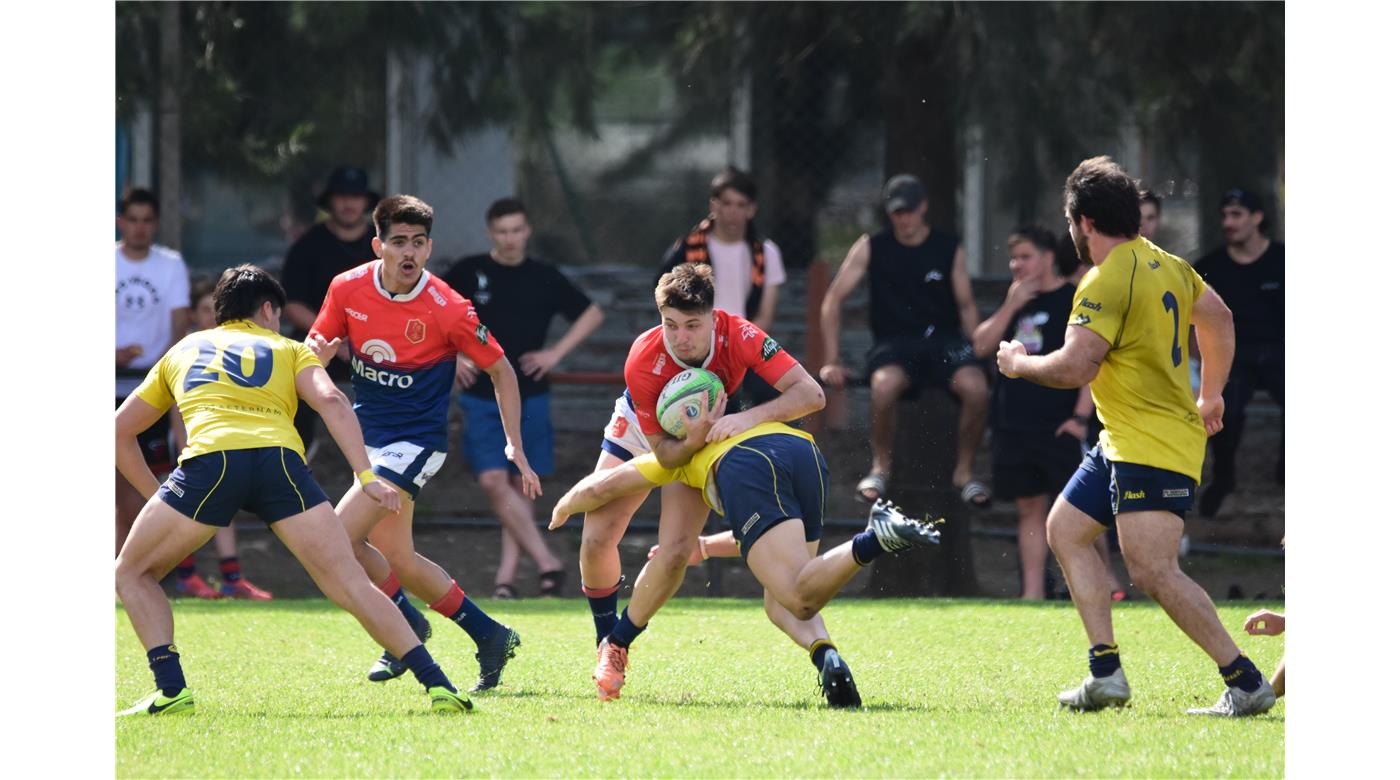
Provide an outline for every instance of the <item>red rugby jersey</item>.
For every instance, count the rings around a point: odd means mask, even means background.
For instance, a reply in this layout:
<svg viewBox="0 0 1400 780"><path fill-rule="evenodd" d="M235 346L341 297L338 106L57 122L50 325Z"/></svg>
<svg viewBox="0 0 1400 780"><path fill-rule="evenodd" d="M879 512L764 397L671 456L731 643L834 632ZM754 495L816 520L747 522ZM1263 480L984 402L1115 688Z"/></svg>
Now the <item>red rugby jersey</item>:
<svg viewBox="0 0 1400 780"><path fill-rule="evenodd" d="M700 366L716 374L724 384L725 392L731 395L739 388L746 371L750 370L773 385L797 363L776 341L746 319L715 308L714 313L715 324L709 355ZM625 379L642 432L647 435L664 433L656 417L656 406L661 391L670 379L691 366L683 363L672 354L663 334L663 326L659 325L638 336L629 352L624 371Z"/></svg>

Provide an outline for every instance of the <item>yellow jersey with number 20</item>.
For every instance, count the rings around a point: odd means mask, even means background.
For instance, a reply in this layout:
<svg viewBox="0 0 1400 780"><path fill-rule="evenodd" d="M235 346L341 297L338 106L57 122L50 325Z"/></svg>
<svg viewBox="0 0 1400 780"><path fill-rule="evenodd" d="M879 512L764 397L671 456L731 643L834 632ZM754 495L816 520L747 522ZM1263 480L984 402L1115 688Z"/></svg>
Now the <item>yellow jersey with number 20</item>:
<svg viewBox="0 0 1400 780"><path fill-rule="evenodd" d="M212 452L267 447L288 447L305 457L303 444L292 423L298 402L294 378L305 368L322 365L309 347L246 320L235 320L185 337L155 364L135 393L143 400L162 411L177 403L188 433L188 442L178 461Z"/></svg>
<svg viewBox="0 0 1400 780"><path fill-rule="evenodd" d="M1095 379L1089 384L1098 415L1104 427L1099 442L1106 460L1144 465L1188 475L1199 483L1207 435L1191 391L1188 358L1188 336L1193 306L1207 286L1190 264L1140 237L1114 247L1102 264L1090 270L1079 284L1068 324L1089 329L1109 342L1110 348Z"/></svg>

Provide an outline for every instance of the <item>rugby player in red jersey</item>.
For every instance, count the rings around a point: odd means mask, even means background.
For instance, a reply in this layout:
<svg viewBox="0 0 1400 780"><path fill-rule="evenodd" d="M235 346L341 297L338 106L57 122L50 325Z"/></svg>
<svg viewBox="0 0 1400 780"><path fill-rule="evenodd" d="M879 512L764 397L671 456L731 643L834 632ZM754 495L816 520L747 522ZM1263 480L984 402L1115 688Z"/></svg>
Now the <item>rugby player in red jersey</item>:
<svg viewBox="0 0 1400 780"><path fill-rule="evenodd" d="M665 469L682 466L709 441L723 440L765 421L788 422L824 408L825 398L820 386L776 341L744 318L713 308L714 290L711 267L688 262L662 276L654 293L662 323L637 337L624 366L627 388L608 427L596 471L607 469L651 451ZM616 544L649 491L622 498L585 515L580 565L584 589L592 608L598 640L598 663L594 675L601 698L617 698L630 644L682 582L690 554L709 513L700 491L677 482L662 487L662 512L657 553L639 575L630 604L617 616L617 591L622 578ZM780 392L773 400L719 419L703 438L681 440L664 433L654 413L661 390L672 377L693 366L706 369L718 375L728 393L735 392L750 369ZM802 621L771 598L765 597L765 608L771 620L803 648L827 637L820 615Z"/></svg>
<svg viewBox="0 0 1400 780"><path fill-rule="evenodd" d="M414 196L395 195L380 201L373 213L376 235L371 244L380 258L335 277L307 340L324 360L329 358L328 342L340 338L349 344L355 405L374 473L401 490L403 508L392 513L351 489L336 509L370 578L393 600L423 639L431 633L427 619L404 597L403 586L466 631L477 645L480 677L473 691L492 689L521 640L513 629L496 622L471 601L441 567L415 552L412 536L413 506L420 489L446 459L448 407L459 353L463 353L492 378L506 438L506 455L519 469L527 497L538 497L541 488L521 446L519 389L513 368L469 301L425 269L431 250L432 207ZM378 682L404 674L403 662L386 652L371 668L369 678Z"/></svg>

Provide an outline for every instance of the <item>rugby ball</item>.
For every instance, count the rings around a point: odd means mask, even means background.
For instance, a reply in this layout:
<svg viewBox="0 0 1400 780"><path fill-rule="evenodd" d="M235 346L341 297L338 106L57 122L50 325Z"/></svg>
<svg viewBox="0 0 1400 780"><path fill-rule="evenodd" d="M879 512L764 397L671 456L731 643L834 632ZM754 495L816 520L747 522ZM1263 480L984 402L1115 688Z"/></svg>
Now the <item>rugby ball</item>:
<svg viewBox="0 0 1400 780"><path fill-rule="evenodd" d="M661 426L667 433L676 438L685 438L685 420L694 420L711 410L724 388L723 383L714 373L702 368L693 368L680 372L666 384L658 398L656 414Z"/></svg>

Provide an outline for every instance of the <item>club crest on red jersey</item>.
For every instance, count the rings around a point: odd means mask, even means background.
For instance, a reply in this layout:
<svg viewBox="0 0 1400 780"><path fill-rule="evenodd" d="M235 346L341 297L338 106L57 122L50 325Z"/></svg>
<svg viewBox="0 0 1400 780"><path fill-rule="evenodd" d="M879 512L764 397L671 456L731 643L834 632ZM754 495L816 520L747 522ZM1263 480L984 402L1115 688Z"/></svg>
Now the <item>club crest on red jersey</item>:
<svg viewBox="0 0 1400 780"><path fill-rule="evenodd" d="M404 334L406 339L410 342L416 344L420 343L425 339L426 331L426 324L421 320L415 318L408 320Z"/></svg>

